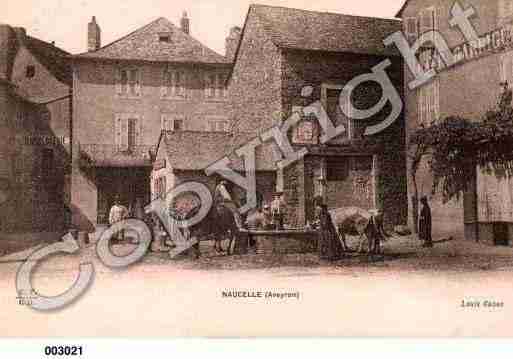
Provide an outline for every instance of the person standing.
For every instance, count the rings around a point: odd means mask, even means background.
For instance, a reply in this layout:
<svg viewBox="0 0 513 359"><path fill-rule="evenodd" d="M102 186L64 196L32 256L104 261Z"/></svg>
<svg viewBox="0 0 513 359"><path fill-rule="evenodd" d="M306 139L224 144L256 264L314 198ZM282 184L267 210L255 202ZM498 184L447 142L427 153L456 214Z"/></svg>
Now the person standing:
<svg viewBox="0 0 513 359"><path fill-rule="evenodd" d="M511 106L513 98L513 93L509 87L509 85L507 81L499 83L502 87L502 91L499 102L498 106L500 111L503 112L507 109L512 107Z"/></svg>
<svg viewBox="0 0 513 359"><path fill-rule="evenodd" d="M128 209L124 206L120 204L120 203L119 195L115 197L114 204L111 208L109 215L109 223L111 226L118 222L119 222L127 218L128 214ZM124 240L124 232L123 230L119 232L118 232L117 236L116 236L118 240Z"/></svg>
<svg viewBox="0 0 513 359"><path fill-rule="evenodd" d="M419 239L424 242L423 247L433 247L432 238L432 219L431 210L426 195L421 198L422 209L421 210L419 222Z"/></svg>
<svg viewBox="0 0 513 359"><path fill-rule="evenodd" d="M284 219L286 211L286 207L285 202L283 197L283 193L278 192L274 194L274 199L271 203L271 209L272 219L276 229L279 230L284 230Z"/></svg>
<svg viewBox="0 0 513 359"><path fill-rule="evenodd" d="M315 198L316 214L318 221L318 252L320 259L334 261L341 259L343 255L343 249L338 237L337 232L333 224L331 216L326 205L320 197Z"/></svg>

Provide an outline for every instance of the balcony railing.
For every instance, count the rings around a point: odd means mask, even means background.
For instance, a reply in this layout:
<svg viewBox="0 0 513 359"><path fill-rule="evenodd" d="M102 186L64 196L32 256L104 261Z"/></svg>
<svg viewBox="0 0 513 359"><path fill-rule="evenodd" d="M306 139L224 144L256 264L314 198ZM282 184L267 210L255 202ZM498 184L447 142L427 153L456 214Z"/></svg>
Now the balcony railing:
<svg viewBox="0 0 513 359"><path fill-rule="evenodd" d="M132 146L125 150L121 150L117 145L93 144L79 144L80 161L80 165L84 167L130 167L151 166L152 159L156 151L155 146Z"/></svg>

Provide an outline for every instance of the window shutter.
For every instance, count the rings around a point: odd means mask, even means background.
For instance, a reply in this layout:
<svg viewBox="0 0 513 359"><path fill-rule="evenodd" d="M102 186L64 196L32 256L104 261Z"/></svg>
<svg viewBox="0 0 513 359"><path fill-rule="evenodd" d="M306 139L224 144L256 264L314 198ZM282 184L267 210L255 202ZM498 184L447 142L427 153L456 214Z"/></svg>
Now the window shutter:
<svg viewBox="0 0 513 359"><path fill-rule="evenodd" d="M439 119L440 115L439 90L440 82L438 78L434 80L434 111L435 121L437 121Z"/></svg>
<svg viewBox="0 0 513 359"><path fill-rule="evenodd" d="M208 73L205 73L204 76L204 94L206 98L210 97L209 94L209 78Z"/></svg>
<svg viewBox="0 0 513 359"><path fill-rule="evenodd" d="M513 62L512 58L513 52L507 52L509 53L504 53L501 57L501 78L502 82L507 81L508 81L509 84L513 83Z"/></svg>
<svg viewBox="0 0 513 359"><path fill-rule="evenodd" d="M173 71L169 73L170 78L171 94L171 96L176 96L176 73L177 72Z"/></svg>
<svg viewBox="0 0 513 359"><path fill-rule="evenodd" d="M144 122L142 117L140 117L137 119L136 130L136 143L138 146L142 146L143 144L143 127L144 129L143 122Z"/></svg>
<svg viewBox="0 0 513 359"><path fill-rule="evenodd" d="M422 87L418 89L417 95L418 111L418 115L419 125L425 124L424 123L424 94L423 87Z"/></svg>
<svg viewBox="0 0 513 359"><path fill-rule="evenodd" d="M166 68L163 72L162 82L161 89L161 98L164 98L168 96L168 79L169 73L167 69Z"/></svg>
<svg viewBox="0 0 513 359"><path fill-rule="evenodd" d="M136 69L138 70L133 70L135 73L135 92L136 96L141 96L142 94L142 87L141 80L142 78L140 69Z"/></svg>
<svg viewBox="0 0 513 359"><path fill-rule="evenodd" d="M161 131L167 131L166 124L166 119L165 115L161 115Z"/></svg>
<svg viewBox="0 0 513 359"><path fill-rule="evenodd" d="M118 68L116 70L116 94L119 95L117 96L122 95L122 81L121 70L122 69Z"/></svg>
<svg viewBox="0 0 513 359"><path fill-rule="evenodd" d="M207 73L205 75L205 95L208 99L209 98L213 97L213 84L211 80L211 75Z"/></svg>
<svg viewBox="0 0 513 359"><path fill-rule="evenodd" d="M217 98L221 97L220 96L220 78L218 74L215 74L214 77L214 96Z"/></svg>
<svg viewBox="0 0 513 359"><path fill-rule="evenodd" d="M181 79L180 88L180 94L182 97L186 97L187 95L186 90L187 92L187 77L185 72L181 72L180 75Z"/></svg>
<svg viewBox="0 0 513 359"><path fill-rule="evenodd" d="M352 111L352 107L351 96L349 96L342 106L344 106L343 111L343 116L346 117L347 121L346 132L348 140L353 138L353 128ZM355 88L349 88L349 92L352 94L354 89Z"/></svg>
<svg viewBox="0 0 513 359"><path fill-rule="evenodd" d="M120 117L116 117L115 122L115 143L119 151L121 148L121 144L122 126L122 118Z"/></svg>
<svg viewBox="0 0 513 359"><path fill-rule="evenodd" d="M128 118L122 118L121 121L121 151L127 151L128 149Z"/></svg>

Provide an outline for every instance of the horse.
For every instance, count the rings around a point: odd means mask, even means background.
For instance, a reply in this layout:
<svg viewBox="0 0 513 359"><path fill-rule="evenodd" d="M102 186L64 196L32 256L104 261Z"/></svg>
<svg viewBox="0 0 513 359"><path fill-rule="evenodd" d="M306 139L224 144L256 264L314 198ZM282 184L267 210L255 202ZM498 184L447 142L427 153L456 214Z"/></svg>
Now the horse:
<svg viewBox="0 0 513 359"><path fill-rule="evenodd" d="M380 242L386 238L386 234L383 228L383 216L377 211L369 211L356 207L346 207L331 210L329 211L333 224L337 231L340 240L345 251L349 250L346 241L346 235L358 235L360 240L358 250L362 254L364 242L368 241L368 254L379 254L382 252Z"/></svg>
<svg viewBox="0 0 513 359"><path fill-rule="evenodd" d="M201 237L212 238L214 241L214 248L217 253L221 253L225 252L221 244L222 240L227 239L229 240L226 250L227 255L231 255L232 245L237 238L241 226L239 214L233 209L223 204L213 204L206 217L200 222L190 227L189 229L191 237ZM187 214L187 218L192 218L199 212L200 206L196 206Z"/></svg>

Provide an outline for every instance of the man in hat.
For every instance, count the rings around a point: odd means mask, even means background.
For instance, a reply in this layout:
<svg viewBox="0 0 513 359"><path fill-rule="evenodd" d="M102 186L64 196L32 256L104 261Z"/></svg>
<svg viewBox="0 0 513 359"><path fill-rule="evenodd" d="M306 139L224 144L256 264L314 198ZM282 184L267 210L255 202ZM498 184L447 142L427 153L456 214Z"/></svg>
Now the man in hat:
<svg viewBox="0 0 513 359"><path fill-rule="evenodd" d="M502 87L502 92L500 98L499 105L499 109L502 113L505 109L511 108L511 104L513 99L513 93L511 89L510 90L509 85L507 81L499 83Z"/></svg>
<svg viewBox="0 0 513 359"><path fill-rule="evenodd" d="M282 230L284 226L284 218L286 211L286 207L282 192L275 192L273 201L271 203L271 210L272 220L274 224L276 229Z"/></svg>
<svg viewBox="0 0 513 359"><path fill-rule="evenodd" d="M122 221L128 217L128 209L124 206L120 204L120 196L116 195L114 200L114 204L111 208L109 215L109 223L111 226L118 222ZM120 231L116 236L118 240L124 240L124 231Z"/></svg>
<svg viewBox="0 0 513 359"><path fill-rule="evenodd" d="M419 222L419 239L424 242L423 247L429 247L427 248L433 247L432 238L432 221L431 210L428 202L428 198L424 195L421 199L422 208L421 210Z"/></svg>

